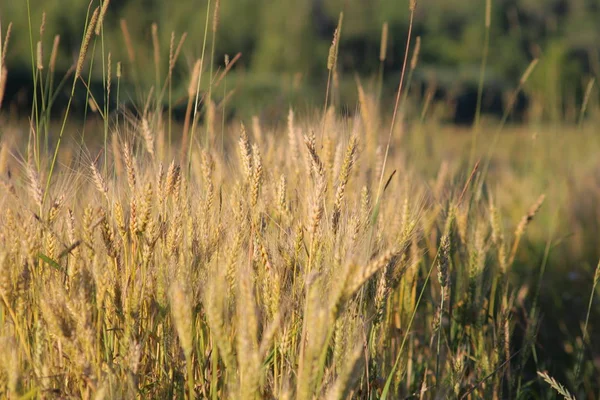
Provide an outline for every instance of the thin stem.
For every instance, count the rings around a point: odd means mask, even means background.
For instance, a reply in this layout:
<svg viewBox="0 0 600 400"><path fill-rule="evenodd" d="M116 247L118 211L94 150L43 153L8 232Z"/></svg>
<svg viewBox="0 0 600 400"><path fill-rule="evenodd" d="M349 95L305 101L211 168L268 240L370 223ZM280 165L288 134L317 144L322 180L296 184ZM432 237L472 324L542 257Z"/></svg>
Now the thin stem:
<svg viewBox="0 0 600 400"><path fill-rule="evenodd" d="M441 300L439 316L439 322L437 342L436 361L436 384L439 384L440 360L441 339L442 335L442 323L444 304L445 293L445 289L443 286L441 289Z"/></svg>
<svg viewBox="0 0 600 400"><path fill-rule="evenodd" d="M107 68L105 56L104 28L105 27L101 26L101 46L102 68L102 79L104 91L104 150L104 173L106 177L108 174L108 153L107 148L108 126L109 104L109 88L107 88ZM103 0L103 3L107 1L109 0Z"/></svg>
<svg viewBox="0 0 600 400"><path fill-rule="evenodd" d="M34 52L32 27L30 2L31 1L27 0L27 4L28 24L29 31L30 51L32 71L33 87L33 101L31 113L31 120L35 122L35 129L37 133L39 129L38 111L37 108L37 90L38 76L37 72ZM40 169L39 160L38 156L39 154L39 143L36 138L36 146L33 153L37 155L35 159L38 170ZM31 133L29 136L29 145L31 142ZM32 157L34 155L28 154L28 157ZM28 144L28 150L30 147Z"/></svg>
<svg viewBox="0 0 600 400"><path fill-rule="evenodd" d="M410 18L408 32L408 37L405 52L401 76L396 98L388 139L380 176L376 199L376 204L378 204L380 198L385 170L391 144L391 141L394 130L398 112L405 75L411 40L414 15L414 8L410 14Z"/></svg>
<svg viewBox="0 0 600 400"><path fill-rule="evenodd" d="M78 73L75 73L72 84L71 92L69 98L59 133L59 135L53 156L43 196L42 205L44 204L48 193L56 162L65 129L71 106L77 82L78 77ZM86 16L86 26L84 30L84 37L87 31L87 30L92 28L90 25L88 20L89 16L89 7L88 10L88 16ZM83 45L83 42L80 51L80 57L84 50ZM29 0L27 0L27 1L29 5Z"/></svg>
<svg viewBox="0 0 600 400"><path fill-rule="evenodd" d="M90 84L92 79L94 60L93 55L91 58L87 81L87 86L85 104L84 109L83 124L81 136L81 143L84 144L85 132L86 124L89 106L90 92ZM95 54L96 45L96 41L94 38L94 42L92 48L91 55Z"/></svg>
<svg viewBox="0 0 600 400"><path fill-rule="evenodd" d="M208 105L212 100L213 73L214 65L215 44L216 40L216 28L214 25L213 29L211 41L211 55L209 69L209 76L208 101ZM208 148L209 138L209 131L210 127L207 119L206 121L205 144L205 148ZM215 24L215 18L213 18L213 25ZM217 14L218 13L218 9L216 9ZM218 4L215 6L218 8Z"/></svg>
<svg viewBox="0 0 600 400"><path fill-rule="evenodd" d="M577 389L581 384L580 379L581 369L583 361L583 355L587 337L589 331L587 331L592 304L596 289L600 276L600 260L597 266L595 272L592 289L590 295L583 331L582 342L578 352L577 358L577 362L575 370L575 383Z"/></svg>
<svg viewBox="0 0 600 400"><path fill-rule="evenodd" d="M201 85L203 68L206 45L208 32L209 20L210 12L211 0L208 0L206 15L205 28L202 48L200 66L199 74L196 91L194 105L193 121L192 124L190 137L189 141L188 156L188 171L191 167L191 159L192 145L194 141L194 134L197 123L198 117L198 107L200 100L200 89Z"/></svg>
<svg viewBox="0 0 600 400"><path fill-rule="evenodd" d="M486 3L486 10L485 33L483 53L480 69L477 98L475 120L473 131L472 149L471 150L470 164L473 164L475 158L476 144L479 132L483 92L483 88L485 79L485 73L489 51L490 33L491 21L489 20L491 11L487 9L489 7L491 7L491 1L489 0Z"/></svg>
<svg viewBox="0 0 600 400"><path fill-rule="evenodd" d="M386 400L392 383L393 378L398 367L403 350L405 345L411 328L413 323L416 316L417 310L420 304L431 275L433 269L436 261L439 254L439 247L438 252L433 260L429 269L413 311L405 332L402 342L394 363L392 369L388 375L380 400Z"/></svg>

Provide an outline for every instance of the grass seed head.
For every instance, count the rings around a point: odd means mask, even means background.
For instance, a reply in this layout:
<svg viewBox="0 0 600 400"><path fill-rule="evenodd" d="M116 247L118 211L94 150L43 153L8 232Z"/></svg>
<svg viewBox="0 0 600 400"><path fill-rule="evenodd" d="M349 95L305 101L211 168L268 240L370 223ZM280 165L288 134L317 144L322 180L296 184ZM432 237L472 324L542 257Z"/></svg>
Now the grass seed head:
<svg viewBox="0 0 600 400"><path fill-rule="evenodd" d="M380 45L380 54L379 58L380 62L384 62L386 59L387 54L388 36L388 24L386 21L383 25L382 30Z"/></svg>
<svg viewBox="0 0 600 400"><path fill-rule="evenodd" d="M103 0L102 5L98 19L98 21L95 28L95 34L96 36L100 35L103 26L104 20L108 7L110 3L110 0Z"/></svg>
<svg viewBox="0 0 600 400"><path fill-rule="evenodd" d="M41 71L42 70L44 69L43 60L43 49L42 42L38 40L36 48L36 65L37 69Z"/></svg>
<svg viewBox="0 0 600 400"><path fill-rule="evenodd" d="M252 176L253 170L252 160L251 153L251 148L246 131L244 124L241 125L239 144L239 152L242 170L247 180Z"/></svg>
<svg viewBox="0 0 600 400"><path fill-rule="evenodd" d="M97 6L94 11L86 29L86 33L80 49L80 52L76 66L75 79L80 78L83 69L83 65L87 54L88 48L92 35L95 26L97 22L99 13L99 9Z"/></svg>
<svg viewBox="0 0 600 400"><path fill-rule="evenodd" d="M9 44L12 30L12 23L11 21L8 25L4 39L4 41L2 47L2 51L0 54L0 67L4 67L6 64L6 57L7 53L8 45Z"/></svg>
<svg viewBox="0 0 600 400"><path fill-rule="evenodd" d="M58 51L60 42L60 35L56 35L54 38L51 54L50 53L49 69L51 73L54 73L56 68L56 63L58 55Z"/></svg>

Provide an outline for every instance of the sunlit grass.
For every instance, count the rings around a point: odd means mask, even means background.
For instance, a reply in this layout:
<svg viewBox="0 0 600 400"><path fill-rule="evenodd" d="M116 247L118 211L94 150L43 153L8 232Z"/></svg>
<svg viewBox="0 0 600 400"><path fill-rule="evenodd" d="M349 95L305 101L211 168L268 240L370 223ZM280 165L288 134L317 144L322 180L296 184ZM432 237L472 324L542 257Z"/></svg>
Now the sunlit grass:
<svg viewBox="0 0 600 400"><path fill-rule="evenodd" d="M600 233L598 139L593 125L582 120L580 126L506 125L509 109L502 121L478 121L478 135L426 119L404 118L407 98L399 88L396 106L382 103L379 90L357 81L358 112L344 116L336 112L336 52L330 58L326 109L300 113L284 105L285 117L267 124L258 117L225 121L227 89L225 66L214 68L197 60L190 70L185 122L171 121L171 74L187 38L172 36L167 70L155 66L155 86L134 85L137 112L125 111L119 84L134 60L115 60L103 45L99 14L107 3L91 6L79 57L68 78L73 87L90 87L92 59L103 70L103 97L88 92L91 115L81 128L67 109L59 122L50 119L54 87L42 51L34 74L47 89L35 93L30 123L12 119L0 126L0 358L0 392L11 398L301 398L526 398L531 392L557 390L564 395L598 391L598 366L593 364L594 298L599 276L597 238ZM218 20L217 7L207 9L206 30ZM564 346L549 354L540 343ZM155 61L168 51L154 45ZM526 86L527 72L512 94ZM410 91L411 73L400 87ZM559 305L565 292L570 305ZM568 290L569 282L586 285Z"/></svg>

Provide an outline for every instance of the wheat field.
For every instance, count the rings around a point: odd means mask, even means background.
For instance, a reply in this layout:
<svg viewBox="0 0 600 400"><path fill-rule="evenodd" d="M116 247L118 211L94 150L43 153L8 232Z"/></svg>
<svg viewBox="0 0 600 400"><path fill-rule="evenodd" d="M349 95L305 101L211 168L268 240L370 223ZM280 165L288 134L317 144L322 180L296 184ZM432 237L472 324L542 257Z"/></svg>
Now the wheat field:
<svg viewBox="0 0 600 400"><path fill-rule="evenodd" d="M0 113L0 397L13 399L44 398L378 399L425 398L488 399L519 398L600 398L598 349L592 340L600 266L575 267L597 256L600 142L591 123L569 128L542 125L506 126L506 120L481 122L475 130L463 131L403 114L412 73L418 66L418 40L408 47L396 104L379 104L378 79L370 87L355 78L359 101L356 114L342 116L335 109L338 47L342 28L342 15L329 52L325 107L305 113L286 107L287 117L268 125L259 118L226 120L226 103L214 101L237 57L212 70L215 42L204 38L203 54L189 64L186 116L182 124L171 119L172 73L186 40L172 35L165 76L157 74L157 86L136 88L144 97L134 112L122 106L121 79L132 73L127 60L114 60L102 44L102 25L110 1L105 0L89 10L78 59L63 81L72 94L58 121L52 115L56 47L59 36L47 56L43 48L43 21L38 44L31 48L36 86L31 117L27 122ZM104 88L100 98L87 90L90 115L83 125L69 113L76 88L89 87L92 65L101 70ZM552 285L566 280L570 270L582 274L585 290L570 288L580 303L577 313L552 304ZM5 53L10 50L10 25L0 29L1 74L6 78ZM524 87L538 60L534 61L515 85L515 94ZM217 31L219 1L209 17L212 33ZM156 39L155 64L162 63ZM128 48L126 21L120 21ZM543 344L565 346L555 352ZM416 0L406 5L414 12ZM152 38L160 33L153 24Z"/></svg>

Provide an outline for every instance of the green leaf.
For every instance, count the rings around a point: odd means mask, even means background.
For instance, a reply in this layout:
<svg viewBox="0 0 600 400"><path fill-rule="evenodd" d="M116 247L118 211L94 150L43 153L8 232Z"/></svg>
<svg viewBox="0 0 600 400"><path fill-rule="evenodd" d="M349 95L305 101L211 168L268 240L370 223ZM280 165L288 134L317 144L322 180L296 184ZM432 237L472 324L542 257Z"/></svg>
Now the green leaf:
<svg viewBox="0 0 600 400"><path fill-rule="evenodd" d="M24 400L33 399L37 398L38 393L38 389L36 388L32 388L31 390L22 396L21 395L20 400Z"/></svg>
<svg viewBox="0 0 600 400"><path fill-rule="evenodd" d="M67 276L66 270L56 262L56 261L40 252L38 256L40 259L50 266L63 273Z"/></svg>

